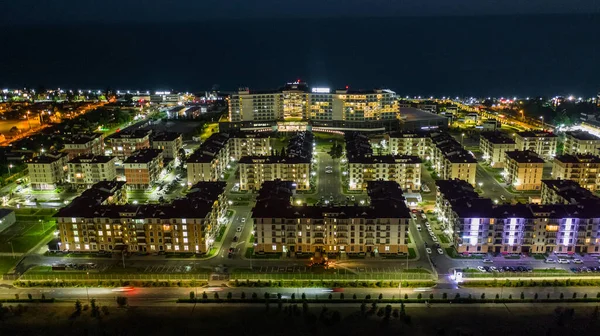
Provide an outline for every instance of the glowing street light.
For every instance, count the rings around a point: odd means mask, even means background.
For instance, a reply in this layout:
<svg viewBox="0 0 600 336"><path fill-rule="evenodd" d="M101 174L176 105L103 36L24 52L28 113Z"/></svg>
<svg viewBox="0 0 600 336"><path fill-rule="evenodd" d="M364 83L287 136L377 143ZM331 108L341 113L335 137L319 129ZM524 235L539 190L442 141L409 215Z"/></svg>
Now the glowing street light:
<svg viewBox="0 0 600 336"><path fill-rule="evenodd" d="M463 146L463 144L465 133L462 133L461 140L461 146Z"/></svg>

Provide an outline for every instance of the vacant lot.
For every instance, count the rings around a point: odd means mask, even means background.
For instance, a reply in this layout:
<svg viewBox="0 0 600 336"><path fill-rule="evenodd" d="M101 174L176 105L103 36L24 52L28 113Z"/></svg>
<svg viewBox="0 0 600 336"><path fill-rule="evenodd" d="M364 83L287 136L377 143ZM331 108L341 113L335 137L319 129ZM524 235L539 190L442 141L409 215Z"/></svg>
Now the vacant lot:
<svg viewBox="0 0 600 336"><path fill-rule="evenodd" d="M35 246L45 237L55 230L55 222L51 217L54 212L52 209L20 209L16 211L16 223L7 229L0 233L0 252L11 252L22 253L26 252Z"/></svg>

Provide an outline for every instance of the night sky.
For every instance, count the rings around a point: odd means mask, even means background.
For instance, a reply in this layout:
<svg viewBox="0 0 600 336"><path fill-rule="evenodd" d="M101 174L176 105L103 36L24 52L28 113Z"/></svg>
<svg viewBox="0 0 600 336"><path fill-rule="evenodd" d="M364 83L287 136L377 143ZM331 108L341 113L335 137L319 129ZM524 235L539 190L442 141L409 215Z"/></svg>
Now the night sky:
<svg viewBox="0 0 600 336"><path fill-rule="evenodd" d="M77 0L76 0L0 0L0 24L21 24L95 22L164 22L232 18L315 17L355 16L406 16L520 14L570 13L600 13L600 1L596 0Z"/></svg>

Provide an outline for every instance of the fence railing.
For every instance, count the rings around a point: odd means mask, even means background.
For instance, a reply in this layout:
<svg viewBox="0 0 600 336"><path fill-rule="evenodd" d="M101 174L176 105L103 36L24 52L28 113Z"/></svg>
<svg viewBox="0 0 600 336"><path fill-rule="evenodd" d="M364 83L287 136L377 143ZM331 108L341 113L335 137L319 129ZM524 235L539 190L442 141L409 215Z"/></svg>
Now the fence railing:
<svg viewBox="0 0 600 336"><path fill-rule="evenodd" d="M559 272L555 273L551 272L505 272L501 273L497 272L481 273L468 272L464 272L463 275L464 278L527 278L560 277L568 278L591 277L600 277L600 273L581 273Z"/></svg>
<svg viewBox="0 0 600 336"><path fill-rule="evenodd" d="M401 274L397 273L381 273L347 274L326 274L304 273L232 273L230 276L230 280L267 280L342 280L346 281L359 280L365 281L374 280L389 281L394 280L398 281L425 280L432 280L434 279L432 275L428 273L405 273Z"/></svg>
<svg viewBox="0 0 600 336"><path fill-rule="evenodd" d="M347 274L326 274L304 273L230 273L229 280L237 280L242 281L249 280L253 281L260 280L268 281L287 280L303 280L360 281L414 281L419 280L424 281L435 280L431 273L381 273ZM5 280L53 281L60 280L72 281L99 280L142 280L151 281L158 280L162 281L169 280L194 280L205 281L209 280L210 274L206 273L194 274L178 273L180 274L144 274L108 273L90 273L89 275L84 273L67 273L54 272L50 273L26 273L21 276L4 275Z"/></svg>

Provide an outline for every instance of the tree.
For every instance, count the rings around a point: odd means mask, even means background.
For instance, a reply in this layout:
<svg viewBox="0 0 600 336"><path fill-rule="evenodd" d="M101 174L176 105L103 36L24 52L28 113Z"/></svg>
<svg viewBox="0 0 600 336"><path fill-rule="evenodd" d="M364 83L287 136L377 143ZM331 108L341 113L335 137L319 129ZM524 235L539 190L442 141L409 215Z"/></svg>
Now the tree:
<svg viewBox="0 0 600 336"><path fill-rule="evenodd" d="M228 292L227 295L227 299L232 299L232 292Z"/></svg>
<svg viewBox="0 0 600 336"><path fill-rule="evenodd" d="M340 293L340 299L343 300L344 300L344 293Z"/></svg>
<svg viewBox="0 0 600 336"><path fill-rule="evenodd" d="M82 305L80 301L78 300L76 300L75 305L75 311L78 313L80 313L82 309Z"/></svg>
<svg viewBox="0 0 600 336"><path fill-rule="evenodd" d="M195 295L194 291L190 291L189 296L190 300L194 300L195 296Z"/></svg>
<svg viewBox="0 0 600 336"><path fill-rule="evenodd" d="M500 298L498 293L497 295L496 293L495 299L498 300Z"/></svg>
<svg viewBox="0 0 600 336"><path fill-rule="evenodd" d="M356 300L357 299L357 295L355 294L353 294L353 300ZM598 293L598 297L600 297L600 293Z"/></svg>
<svg viewBox="0 0 600 336"><path fill-rule="evenodd" d="M559 296L562 301L564 298L564 294L562 293L560 293L560 296Z"/></svg>
<svg viewBox="0 0 600 336"><path fill-rule="evenodd" d="M32 297L32 294L26 294L28 295L28 299L30 300L34 299Z"/></svg>
<svg viewBox="0 0 600 336"><path fill-rule="evenodd" d="M520 297L522 300L526 298L525 297L524 292L521 292L520 295Z"/></svg>
<svg viewBox="0 0 600 336"><path fill-rule="evenodd" d="M257 299L258 296L257 293L252 293L252 296L251 296L253 300Z"/></svg>
<svg viewBox="0 0 600 336"><path fill-rule="evenodd" d="M204 299L208 299L208 296L206 292L203 292L202 297Z"/></svg>
<svg viewBox="0 0 600 336"><path fill-rule="evenodd" d="M429 296L429 299L432 300L433 300L434 296L432 292Z"/></svg>
<svg viewBox="0 0 600 336"><path fill-rule="evenodd" d="M538 293L535 293L534 296L534 300L537 300L538 298Z"/></svg>
<svg viewBox="0 0 600 336"><path fill-rule="evenodd" d="M367 294L365 297L366 300L370 300L371 298L370 294Z"/></svg>
<svg viewBox="0 0 600 336"><path fill-rule="evenodd" d="M305 292L304 294L303 292L301 296L302 300L305 300L306 298Z"/></svg>
<svg viewBox="0 0 600 336"><path fill-rule="evenodd" d="M214 295L214 299L219 299L219 296L217 292L215 292Z"/></svg>
<svg viewBox="0 0 600 336"><path fill-rule="evenodd" d="M128 299L126 298L128 297L118 296L116 299L116 301L119 307L123 307L127 306Z"/></svg>
<svg viewBox="0 0 600 336"><path fill-rule="evenodd" d="M241 295L241 299L245 299L246 297L246 296L245 292L242 292Z"/></svg>
<svg viewBox="0 0 600 336"><path fill-rule="evenodd" d="M482 293L481 296L481 300L484 300L485 298L485 293Z"/></svg>
<svg viewBox="0 0 600 336"><path fill-rule="evenodd" d="M392 306L390 305L386 305L385 310L385 318L388 319L391 317L392 311Z"/></svg>
<svg viewBox="0 0 600 336"><path fill-rule="evenodd" d="M367 303L363 302L360 307L361 314L364 315L365 315L366 311L366 304Z"/></svg>
<svg viewBox="0 0 600 336"><path fill-rule="evenodd" d="M328 297L330 301L331 300L333 299L333 295L330 293Z"/></svg>
<svg viewBox="0 0 600 336"><path fill-rule="evenodd" d="M445 301L447 298L447 293L443 293L442 297Z"/></svg>
<svg viewBox="0 0 600 336"><path fill-rule="evenodd" d="M295 293L292 293L291 296L291 300L295 300Z"/></svg>
<svg viewBox="0 0 600 336"><path fill-rule="evenodd" d="M408 298L408 294L405 294L404 299L407 300Z"/></svg>
<svg viewBox="0 0 600 336"><path fill-rule="evenodd" d="M422 299L422 295L420 292L417 296L417 299L420 300Z"/></svg>
<svg viewBox="0 0 600 336"><path fill-rule="evenodd" d="M380 293L378 297L379 300L382 300L383 299L383 295Z"/></svg>
<svg viewBox="0 0 600 336"><path fill-rule="evenodd" d="M578 293L574 292L572 298L575 299L577 298L577 294Z"/></svg>
<svg viewBox="0 0 600 336"><path fill-rule="evenodd" d="M333 159L339 159L343 154L343 149L342 145L338 144L335 142L328 153Z"/></svg>

